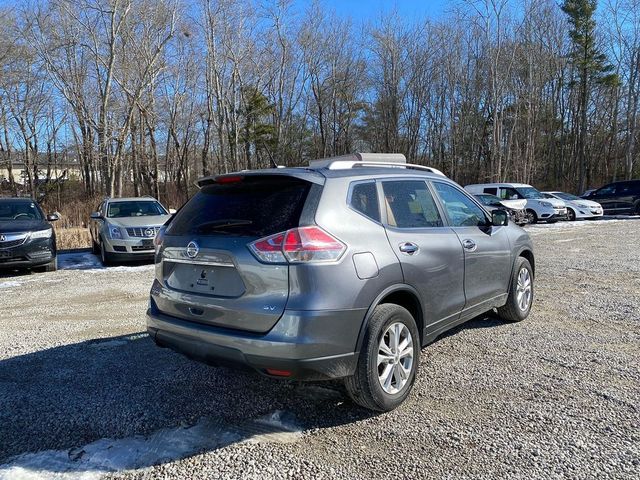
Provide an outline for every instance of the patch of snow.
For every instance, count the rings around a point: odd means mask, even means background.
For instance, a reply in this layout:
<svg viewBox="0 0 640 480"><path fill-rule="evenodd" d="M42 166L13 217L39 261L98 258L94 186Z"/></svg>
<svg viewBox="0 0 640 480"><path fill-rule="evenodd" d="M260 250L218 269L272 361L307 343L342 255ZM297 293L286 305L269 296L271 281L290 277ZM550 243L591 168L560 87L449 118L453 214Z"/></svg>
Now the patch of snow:
<svg viewBox="0 0 640 480"><path fill-rule="evenodd" d="M27 453L13 458L8 464L0 465L0 480L20 479L29 480L95 480L110 472L137 469L181 459L203 451L216 449L243 440L255 442L295 442L301 435L301 430L295 423L294 416L282 411L277 411L239 426L227 425L213 418L201 418L194 426L161 429L148 436L137 436L120 439L101 439L86 445L68 450L51 450L34 453Z"/></svg>
<svg viewBox="0 0 640 480"><path fill-rule="evenodd" d="M609 216L596 220L588 220L569 222L571 221L561 221L549 224L543 223L534 224L525 226L525 230L526 230L533 234L537 234L549 230L554 230L577 229L594 226L601 226L630 221L637 221L640 217L636 216L621 216Z"/></svg>
<svg viewBox="0 0 640 480"><path fill-rule="evenodd" d="M7 288L13 288L21 286L22 284L21 282L13 281L6 281L0 283L0 289Z"/></svg>
<svg viewBox="0 0 640 480"><path fill-rule="evenodd" d="M57 255L58 263L58 269L63 270L74 270L97 269L101 269L105 268L97 256L88 252L77 252L73 253L60 253Z"/></svg>
<svg viewBox="0 0 640 480"><path fill-rule="evenodd" d="M63 270L90 270L94 271L125 272L148 271L154 270L154 265L133 265L131 266L123 265L111 267L105 267L101 262L98 256L89 252L75 252L73 253L62 253L58 254L58 269Z"/></svg>

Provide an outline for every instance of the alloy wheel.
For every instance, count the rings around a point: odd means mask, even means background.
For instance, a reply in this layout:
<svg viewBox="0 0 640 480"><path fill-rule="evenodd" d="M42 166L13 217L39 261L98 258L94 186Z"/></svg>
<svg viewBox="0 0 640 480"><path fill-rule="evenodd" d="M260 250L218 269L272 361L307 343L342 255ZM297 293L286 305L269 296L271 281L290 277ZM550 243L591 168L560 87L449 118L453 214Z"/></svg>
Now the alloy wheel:
<svg viewBox="0 0 640 480"><path fill-rule="evenodd" d="M521 268L518 275L516 295L517 303L518 307L521 311L526 312L529 308L531 303L532 295L532 289L531 274L527 268Z"/></svg>
<svg viewBox="0 0 640 480"><path fill-rule="evenodd" d="M399 322L395 322L386 329L380 339L378 350L377 364L378 380L383 390L388 394L396 394L403 390L409 379L413 368L414 358L413 340L410 332L407 326L403 323Z"/></svg>

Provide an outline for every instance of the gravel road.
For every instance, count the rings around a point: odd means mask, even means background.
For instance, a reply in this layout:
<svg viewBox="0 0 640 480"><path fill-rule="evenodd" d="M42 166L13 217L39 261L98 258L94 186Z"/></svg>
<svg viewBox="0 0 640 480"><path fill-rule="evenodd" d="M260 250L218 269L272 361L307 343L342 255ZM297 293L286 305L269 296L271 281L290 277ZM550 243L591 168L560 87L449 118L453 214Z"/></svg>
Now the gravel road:
<svg viewBox="0 0 640 480"><path fill-rule="evenodd" d="M90 254L64 255L61 270L53 273L0 277L0 479L191 478L576 478L640 478L640 254L638 248L640 220L604 220L529 227L537 252L536 299L531 317L519 324L506 324L492 316L474 319L424 349L416 386L405 404L391 413L376 416L351 404L339 383L291 384L269 380L253 374L206 367L154 346L145 333L144 313L154 268L148 265L103 269Z"/></svg>

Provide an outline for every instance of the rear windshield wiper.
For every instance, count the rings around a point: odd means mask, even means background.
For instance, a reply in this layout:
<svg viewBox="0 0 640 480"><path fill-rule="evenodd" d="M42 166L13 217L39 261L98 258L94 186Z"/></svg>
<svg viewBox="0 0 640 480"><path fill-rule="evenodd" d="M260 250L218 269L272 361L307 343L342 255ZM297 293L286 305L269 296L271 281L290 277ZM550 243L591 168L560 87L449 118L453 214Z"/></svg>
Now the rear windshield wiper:
<svg viewBox="0 0 640 480"><path fill-rule="evenodd" d="M228 228L251 225L254 222L250 220L232 219L223 219L202 223L196 227L196 231L200 232L205 231L223 231Z"/></svg>

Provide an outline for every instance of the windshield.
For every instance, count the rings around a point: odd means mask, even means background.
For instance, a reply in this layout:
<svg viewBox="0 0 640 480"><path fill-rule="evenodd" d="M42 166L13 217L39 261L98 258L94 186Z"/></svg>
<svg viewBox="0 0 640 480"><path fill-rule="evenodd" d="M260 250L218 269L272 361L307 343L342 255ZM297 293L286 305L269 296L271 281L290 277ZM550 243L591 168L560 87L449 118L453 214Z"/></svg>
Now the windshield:
<svg viewBox="0 0 640 480"><path fill-rule="evenodd" d="M562 192L555 192L554 195L564 200L572 201L577 200L582 200L580 197L570 194Z"/></svg>
<svg viewBox="0 0 640 480"><path fill-rule="evenodd" d="M168 215L167 211L157 201L124 201L120 202L111 202L108 207L107 217L112 218L139 217L142 216L147 216Z"/></svg>
<svg viewBox="0 0 640 480"><path fill-rule="evenodd" d="M481 194L483 195L478 195L476 196L480 201L483 205L485 205L489 206L494 205L501 204L501 199L498 197L494 195L486 194Z"/></svg>
<svg viewBox="0 0 640 480"><path fill-rule="evenodd" d="M36 203L27 201L20 201L4 200L0 202L0 222L5 221L20 221L43 220L43 216L40 209Z"/></svg>
<svg viewBox="0 0 640 480"><path fill-rule="evenodd" d="M545 198L543 194L539 191L536 189L532 187L518 187L517 190L520 195L526 199L536 199Z"/></svg>

